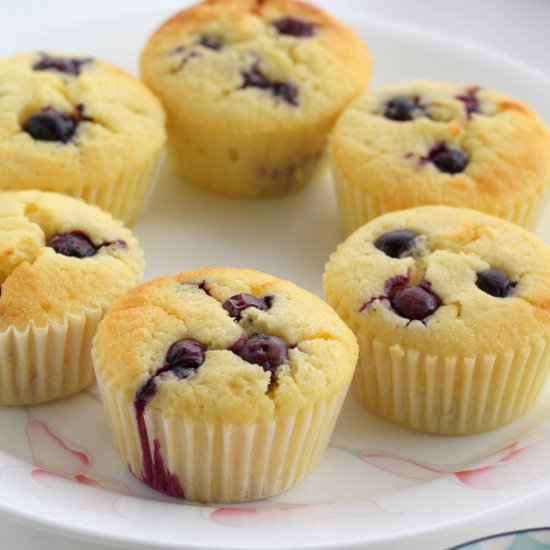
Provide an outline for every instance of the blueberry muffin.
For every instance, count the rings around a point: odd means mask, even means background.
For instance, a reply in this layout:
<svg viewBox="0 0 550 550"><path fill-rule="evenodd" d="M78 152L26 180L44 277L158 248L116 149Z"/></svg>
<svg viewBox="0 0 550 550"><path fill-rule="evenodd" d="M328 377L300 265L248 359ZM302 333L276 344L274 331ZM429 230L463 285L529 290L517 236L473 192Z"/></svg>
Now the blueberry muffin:
<svg viewBox="0 0 550 550"><path fill-rule="evenodd" d="M250 270L209 268L157 279L135 288L116 301L101 323L93 347L94 365L118 451L131 471L147 484L170 495L203 502L225 502L253 500L277 494L299 482L318 463L326 447L356 364L358 351L355 337L326 303L289 282Z"/></svg>
<svg viewBox="0 0 550 550"><path fill-rule="evenodd" d="M329 151L344 230L349 233L373 218L387 212L421 205L436 204L473 208L509 220L530 230L534 229L541 213L544 195L550 183L550 134L540 118L525 104L504 94L482 87L426 81L413 81L393 85L370 91L345 111L336 125L330 140Z"/></svg>
<svg viewBox="0 0 550 550"><path fill-rule="evenodd" d="M91 356L91 341L102 315L115 298L140 282L143 265L142 252L131 232L109 214L78 199L51 192L32 191L0 192L0 405L36 404L76 393L91 383L94 377Z"/></svg>
<svg viewBox="0 0 550 550"><path fill-rule="evenodd" d="M352 30L317 8L294 0L208 0L175 15L161 26L148 41L141 58L141 70L144 81L161 97L168 114L169 149L185 180L190 183L223 194L241 196L268 196L285 194L299 188L314 177L322 165L326 136L343 108L364 90L369 79L371 66L366 47Z"/></svg>
<svg viewBox="0 0 550 550"><path fill-rule="evenodd" d="M154 176L165 141L164 114L160 102L143 84L120 69L99 60L62 55L33 52L0 59L0 190L38 189L64 193L98 205L129 225L137 220L145 196Z"/></svg>
<svg viewBox="0 0 550 550"><path fill-rule="evenodd" d="M466 434L492 429L516 419L534 404L548 375L550 327L550 248L530 233L507 221L473 210L440 206L425 206L387 214L368 223L351 235L332 256L324 276L326 298L358 337L360 349L359 365L352 386L360 401L373 412L402 426L433 433Z"/></svg>

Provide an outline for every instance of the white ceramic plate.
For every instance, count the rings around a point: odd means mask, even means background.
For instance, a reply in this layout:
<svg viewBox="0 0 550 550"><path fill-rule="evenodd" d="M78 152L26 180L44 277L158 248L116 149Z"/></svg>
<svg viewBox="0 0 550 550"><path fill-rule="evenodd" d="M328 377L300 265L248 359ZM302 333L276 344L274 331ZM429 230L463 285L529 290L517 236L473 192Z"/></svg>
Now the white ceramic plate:
<svg viewBox="0 0 550 550"><path fill-rule="evenodd" d="M464 437L435 437L402 430L370 415L351 398L347 402L328 451L319 468L297 488L272 500L228 508L187 504L153 492L132 477L116 457L97 395L93 388L71 399L38 407L0 409L0 511L16 519L81 538L132 547L161 548L348 548L379 544L434 531L450 530L473 521L513 512L550 496L550 400L547 394L530 413L512 425L486 434ZM341 239L335 203L328 178L294 197L265 201L243 201L213 196L179 184L169 169L165 168L147 213L135 228L147 254L147 278L201 266L225 265L257 268L291 280L321 295L321 275L325 261ZM495 87L526 100L550 123L550 81L540 74L479 47L392 23L344 13L370 45L375 64L375 84L417 77L462 81ZM35 49L64 50L104 58L134 71L139 49L148 35L168 13L139 13L46 30L43 35L22 36L12 50ZM539 231L550 242L550 222Z"/></svg>

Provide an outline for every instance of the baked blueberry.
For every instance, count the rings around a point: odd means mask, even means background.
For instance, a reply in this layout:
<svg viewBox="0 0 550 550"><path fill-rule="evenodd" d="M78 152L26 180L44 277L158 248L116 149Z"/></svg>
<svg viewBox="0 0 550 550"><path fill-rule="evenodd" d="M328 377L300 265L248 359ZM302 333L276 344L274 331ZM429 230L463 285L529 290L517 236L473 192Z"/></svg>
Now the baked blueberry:
<svg viewBox="0 0 550 550"><path fill-rule="evenodd" d="M388 101L385 105L384 116L390 120L403 122L413 120L413 111L418 107L418 103L417 99L407 96L395 96Z"/></svg>
<svg viewBox="0 0 550 550"><path fill-rule="evenodd" d="M28 118L23 125L23 131L32 136L34 140L45 141L58 141L66 144L75 134L78 123L75 117L65 111L47 107Z"/></svg>
<svg viewBox="0 0 550 550"><path fill-rule="evenodd" d="M219 51L223 48L223 43L219 40L213 37L206 36L202 36L199 41L199 44L204 47L215 51Z"/></svg>
<svg viewBox="0 0 550 550"><path fill-rule="evenodd" d="M504 298L510 295L517 284L513 282L503 270L492 268L479 273L477 274L476 286L482 291L495 297Z"/></svg>
<svg viewBox="0 0 550 550"><path fill-rule="evenodd" d="M387 232L378 237L374 243L375 247L383 252L388 256L394 258L400 258L405 256L409 256L415 245L418 234L413 231L404 229Z"/></svg>
<svg viewBox="0 0 550 550"><path fill-rule="evenodd" d="M162 369L162 372L172 371L178 378L183 379L194 373L204 362L205 358L206 346L194 339L181 339L172 344L167 353L165 364Z"/></svg>
<svg viewBox="0 0 550 550"><path fill-rule="evenodd" d="M156 381L159 376L170 371L179 379L185 379L195 372L203 363L205 359L206 346L196 340L188 338L179 340L172 344L167 353L164 364L156 370L142 386L138 389L135 399L136 402L146 402L156 393Z"/></svg>
<svg viewBox="0 0 550 550"><path fill-rule="evenodd" d="M441 301L438 296L423 286L410 286L399 288L390 294L390 302L393 308L400 316L410 320L424 320L435 312L441 306Z"/></svg>
<svg viewBox="0 0 550 550"><path fill-rule="evenodd" d="M298 98L298 89L294 84L284 81L274 81L265 76L257 67L254 67L242 75L244 80L242 88L256 87L270 92L276 97L294 106L298 105L297 96Z"/></svg>
<svg viewBox="0 0 550 550"><path fill-rule="evenodd" d="M87 58L79 59L75 58L53 57L43 54L40 61L34 65L33 69L38 71L47 70L54 70L59 72L76 76L80 74L83 65L91 62L92 58Z"/></svg>
<svg viewBox="0 0 550 550"><path fill-rule="evenodd" d="M435 165L440 171L451 174L463 172L468 163L468 158L466 154L458 149L450 148L444 143L439 143L430 150L427 159Z"/></svg>
<svg viewBox="0 0 550 550"><path fill-rule="evenodd" d="M85 233L80 231L75 231L73 232L54 235L47 240L47 246L52 248L58 253L66 256L80 258L85 258L93 256L97 253L99 247L96 247Z"/></svg>
<svg viewBox="0 0 550 550"><path fill-rule="evenodd" d="M480 103L477 94L479 92L480 88L476 86L468 88L463 94L456 95L456 98L464 103L464 107L468 117L469 119L473 113L480 113Z"/></svg>
<svg viewBox="0 0 550 550"><path fill-rule="evenodd" d="M224 302L223 307L229 314L232 317L237 321L241 319L243 311L251 307L253 307L265 311L269 309L271 304L270 297L263 298L258 298L250 294L244 293L232 296Z"/></svg>
<svg viewBox="0 0 550 550"><path fill-rule="evenodd" d="M288 35L301 38L310 37L316 34L317 27L314 24L298 18L291 17L287 17L276 20L272 24L280 34Z"/></svg>
<svg viewBox="0 0 550 550"><path fill-rule="evenodd" d="M256 333L249 337L241 339L232 346L231 351L238 355L247 362L259 365L267 372L274 373L279 366L287 361L289 345L283 340L275 336L262 333Z"/></svg>

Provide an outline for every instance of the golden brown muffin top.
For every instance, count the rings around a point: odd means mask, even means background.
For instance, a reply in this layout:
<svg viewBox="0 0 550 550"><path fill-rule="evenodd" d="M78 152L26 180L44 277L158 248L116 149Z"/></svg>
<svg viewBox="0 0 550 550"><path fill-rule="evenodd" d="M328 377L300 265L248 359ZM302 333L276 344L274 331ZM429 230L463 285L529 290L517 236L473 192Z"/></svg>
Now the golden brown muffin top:
<svg viewBox="0 0 550 550"><path fill-rule="evenodd" d="M141 69L144 79L161 97L170 115L190 108L198 118L225 117L228 127L248 121L254 125L255 132L267 131L275 125L288 125L316 120L320 116L336 116L345 105L365 88L370 72L370 61L365 47L360 38L349 28L319 9L308 4L291 0L209 0L178 13L162 25L149 40L142 53Z"/></svg>
<svg viewBox="0 0 550 550"><path fill-rule="evenodd" d="M416 349L421 353L472 357L482 353L493 354L517 350L537 339L549 340L550 336L550 248L532 234L504 220L472 210L440 206L426 206L390 213L373 220L352 234L331 257L324 276L325 292L328 302L334 307L356 334L365 333L385 343Z"/></svg>
<svg viewBox="0 0 550 550"><path fill-rule="evenodd" d="M40 328L50 323L63 324L69 315L80 316L86 310L105 308L119 295L140 281L143 268L143 254L131 232L109 214L80 200L52 192L30 191L0 192L0 331L13 326L23 331L31 322Z"/></svg>
<svg viewBox="0 0 550 550"><path fill-rule="evenodd" d="M50 53L29 52L0 60L0 189L38 189L74 193L86 186L102 187L135 174L159 152L165 142L165 116L159 100L139 81L117 67L95 59ZM52 111L56 113L54 121L36 121L36 117L51 116ZM45 140L44 131L52 139L62 126L61 139Z"/></svg>
<svg viewBox="0 0 550 550"><path fill-rule="evenodd" d="M493 90L469 85L417 80L387 86L368 92L344 112L334 128L329 147L334 167L345 180L387 206L388 210L396 210L424 204L442 204L472 208L493 214L507 206L512 207L532 195L539 195L550 183L550 133L538 116L523 102Z"/></svg>
<svg viewBox="0 0 550 550"><path fill-rule="evenodd" d="M256 271L228 268L209 268L159 278L139 286L117 300L101 322L94 344L94 359L99 378L126 399L144 400L167 416L177 416L209 422L246 423L272 419L277 415L288 416L337 394L349 384L356 363L358 352L355 337L329 306L320 299L291 283ZM187 349L178 358L178 345ZM198 353L202 359L193 362Z"/></svg>

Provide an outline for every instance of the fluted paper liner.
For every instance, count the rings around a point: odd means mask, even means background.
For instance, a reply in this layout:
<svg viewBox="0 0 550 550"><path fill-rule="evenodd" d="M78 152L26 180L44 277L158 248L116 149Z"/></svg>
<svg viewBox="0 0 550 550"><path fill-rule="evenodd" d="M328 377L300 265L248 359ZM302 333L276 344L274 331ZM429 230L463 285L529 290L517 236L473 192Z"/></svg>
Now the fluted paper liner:
<svg viewBox="0 0 550 550"><path fill-rule="evenodd" d="M152 191L156 184L165 153L161 151L138 171L130 177L114 181L109 184L99 187L91 185L84 187L81 191L76 193L71 190L66 190L67 194L80 198L89 203L95 204L115 217L123 221L126 226L132 226L137 220L143 207L147 204L146 198L151 196Z"/></svg>
<svg viewBox="0 0 550 550"><path fill-rule="evenodd" d="M203 502L242 502L273 496L286 490L298 483L318 464L327 446L347 391L347 387L343 391L294 415L251 424L239 424L209 423L177 417L167 418L159 411L148 405L144 414L150 449L158 442L164 470L177 478L186 499ZM120 397L100 380L100 371L96 362L99 386L117 448L122 459L137 477L143 479L143 457L134 404L129 398Z"/></svg>
<svg viewBox="0 0 550 550"><path fill-rule="evenodd" d="M396 209L390 208L371 195L364 189L351 184L332 163L333 180L340 214L341 224L345 234L349 235L358 228L375 218ZM494 210L486 212L532 231L535 229L541 216L548 195L542 185L539 190L523 197L515 203L505 207L494 206ZM407 207L421 206L418 204L412 204Z"/></svg>
<svg viewBox="0 0 550 550"><path fill-rule="evenodd" d="M536 340L517 350L499 354L481 354L470 357L455 355L425 355L414 349L409 349L383 342L359 331L358 338L360 349L359 362L352 384L352 391L364 405L378 415L402 426L425 432L447 434L466 434L486 431L513 421L533 406L539 395L549 368L550 356L550 347L544 339Z"/></svg>
<svg viewBox="0 0 550 550"><path fill-rule="evenodd" d="M44 327L36 327L32 321L25 329L20 330L12 326L0 332L0 405L25 405L36 404L68 396L78 392L92 383L94 376L91 354L91 342L105 308L99 308L86 310L80 315L68 315L63 324L55 324L51 323Z"/></svg>

